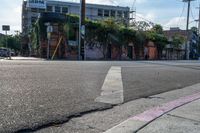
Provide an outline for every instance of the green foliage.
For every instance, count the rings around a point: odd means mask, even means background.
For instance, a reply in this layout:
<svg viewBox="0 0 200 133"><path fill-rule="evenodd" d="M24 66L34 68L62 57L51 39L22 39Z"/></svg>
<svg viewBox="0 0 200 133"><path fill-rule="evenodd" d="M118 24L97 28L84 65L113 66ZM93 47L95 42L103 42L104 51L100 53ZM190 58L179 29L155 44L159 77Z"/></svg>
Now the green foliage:
<svg viewBox="0 0 200 133"><path fill-rule="evenodd" d="M97 44L103 47L103 48L105 52L104 54L106 57L108 46L112 44L118 45L119 47L124 46L128 46L129 43L133 43L136 50L141 51L143 51L144 45L149 41L153 41L157 47L160 54L162 51L168 43L168 41L166 37L163 32L163 29L161 25L156 25L151 29L149 31L150 25L147 23L142 21L137 23L137 30L128 28L124 25L120 23L115 22L113 19L106 19L108 20L98 21L93 21L87 20L85 21L86 29L85 42L86 40L87 45L93 46ZM66 20L63 22L55 22L63 26L62 32L63 32L65 36L68 40L73 40L78 38L75 37L79 29L79 18L78 16L70 15L66 15ZM39 20L35 25L31 33L32 42L34 46L32 47L38 49L39 47L39 39L43 38L44 40L46 37L46 27L44 24L43 20ZM176 45L179 40L175 40Z"/></svg>
<svg viewBox="0 0 200 133"><path fill-rule="evenodd" d="M134 25L132 26L136 27L134 28L140 31L146 31L150 28L150 24L144 21L139 21L138 22L134 23Z"/></svg>
<svg viewBox="0 0 200 133"><path fill-rule="evenodd" d="M135 42L136 40L136 31L133 30L128 28L123 27L121 28L120 28L119 32L120 36L119 34L120 41L124 44L128 44L132 42Z"/></svg>
<svg viewBox="0 0 200 133"><path fill-rule="evenodd" d="M0 47L6 47L6 41L7 39L8 48L13 49L11 50L19 51L21 48L20 36L18 35L8 35L6 39L6 36L4 36L0 37Z"/></svg>
<svg viewBox="0 0 200 133"><path fill-rule="evenodd" d="M0 36L0 47L3 47L4 45L4 36L2 36L4 35Z"/></svg>
<svg viewBox="0 0 200 133"><path fill-rule="evenodd" d="M197 27L193 27L192 26L191 31L197 34L198 30L198 28Z"/></svg>
<svg viewBox="0 0 200 133"><path fill-rule="evenodd" d="M39 48L39 28L38 24L36 24L30 33L30 35L32 42L32 49L38 50Z"/></svg>
<svg viewBox="0 0 200 133"><path fill-rule="evenodd" d="M182 36L180 35L176 35L172 37L172 42L173 48L180 49L184 42L185 38Z"/></svg>
<svg viewBox="0 0 200 133"><path fill-rule="evenodd" d="M153 41L155 45L156 45L158 50L158 55L160 59L161 57L163 49L166 47L167 43L168 45L168 40L166 36L164 35L162 26L160 25L155 25L153 28L146 33L147 37L147 40Z"/></svg>
<svg viewBox="0 0 200 133"><path fill-rule="evenodd" d="M158 34L163 34L163 29L161 25L159 25L157 24L153 26L152 31L156 32Z"/></svg>

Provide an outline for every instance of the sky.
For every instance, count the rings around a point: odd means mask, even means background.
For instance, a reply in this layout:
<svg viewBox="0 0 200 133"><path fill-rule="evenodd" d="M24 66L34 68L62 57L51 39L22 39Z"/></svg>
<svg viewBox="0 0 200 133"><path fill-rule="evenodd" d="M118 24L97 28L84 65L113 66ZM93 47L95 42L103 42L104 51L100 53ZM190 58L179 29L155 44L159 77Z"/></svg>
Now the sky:
<svg viewBox="0 0 200 133"><path fill-rule="evenodd" d="M161 24L164 28L164 29L168 29L171 27L180 27L181 29L185 29L187 12L187 4L183 2L181 1L183 0L136 0L134 6L136 9L136 21L147 20L157 24ZM21 30L21 11L22 1L24 0L1 0L0 9L0 33L4 33L2 30L2 25L10 25L12 30L8 33L10 34L14 34L16 30L22 31ZM131 8L133 7L134 0L86 0L87 3L108 4L122 6L127 6ZM195 8L199 6L200 0L194 0L196 1L192 1L191 5L190 18L190 27L193 26L197 26L197 22L194 22L194 20L197 20L199 15L198 16L199 12L197 8ZM68 1L79 2L79 0L61 0L64 1Z"/></svg>

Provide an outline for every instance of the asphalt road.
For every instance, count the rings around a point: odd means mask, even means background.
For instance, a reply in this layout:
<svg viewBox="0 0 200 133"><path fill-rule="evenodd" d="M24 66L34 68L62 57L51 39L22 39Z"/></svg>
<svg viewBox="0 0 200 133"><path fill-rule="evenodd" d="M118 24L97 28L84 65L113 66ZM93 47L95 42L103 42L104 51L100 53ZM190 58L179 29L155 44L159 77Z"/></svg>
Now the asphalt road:
<svg viewBox="0 0 200 133"><path fill-rule="evenodd" d="M200 81L200 62L123 62L67 62L27 61L1 61L0 64L0 132L4 133L19 131L34 129L46 125L53 123L57 123L66 121L72 117L80 114L86 112L110 108L110 104L99 103L94 101L101 93L101 88L108 71L111 66L122 66L122 76L124 88L124 94L125 102L136 99L141 97L145 97L175 89L177 89L197 83Z"/></svg>

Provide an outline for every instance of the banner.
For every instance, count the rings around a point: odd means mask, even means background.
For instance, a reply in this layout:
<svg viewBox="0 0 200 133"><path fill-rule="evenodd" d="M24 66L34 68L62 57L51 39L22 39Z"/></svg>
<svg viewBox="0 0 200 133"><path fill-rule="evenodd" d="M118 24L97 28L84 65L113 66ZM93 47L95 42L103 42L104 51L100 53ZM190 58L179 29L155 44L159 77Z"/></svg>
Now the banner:
<svg viewBox="0 0 200 133"><path fill-rule="evenodd" d="M35 8L46 9L47 5L46 7L46 0L28 0L27 3L27 7L30 8Z"/></svg>

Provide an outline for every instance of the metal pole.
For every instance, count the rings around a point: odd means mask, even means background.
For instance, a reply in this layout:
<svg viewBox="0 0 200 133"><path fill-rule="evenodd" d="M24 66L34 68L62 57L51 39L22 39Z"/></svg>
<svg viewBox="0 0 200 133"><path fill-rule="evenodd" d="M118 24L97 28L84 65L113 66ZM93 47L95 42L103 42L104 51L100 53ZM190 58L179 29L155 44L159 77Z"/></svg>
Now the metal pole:
<svg viewBox="0 0 200 133"><path fill-rule="evenodd" d="M199 21L198 26L198 34L200 34L200 4L198 8L199 8L199 18L198 23Z"/></svg>
<svg viewBox="0 0 200 133"><path fill-rule="evenodd" d="M80 0L80 12L79 27L79 60L84 60L85 58L85 53L84 55L85 51L84 40L85 37L82 33L83 28L85 24L85 0Z"/></svg>
<svg viewBox="0 0 200 133"><path fill-rule="evenodd" d="M7 34L7 30L5 31L6 35L6 47L8 50L8 43Z"/></svg>
<svg viewBox="0 0 200 133"><path fill-rule="evenodd" d="M47 58L49 61L49 56L50 52L49 54L50 48L50 38L48 38L48 42L47 51Z"/></svg>
<svg viewBox="0 0 200 133"><path fill-rule="evenodd" d="M187 17L186 31L187 37L187 41L185 45L185 59L188 60L189 60L189 23L190 11L190 7L191 1L195 1L193 0L183 0L183 2L187 2L188 4Z"/></svg>
<svg viewBox="0 0 200 133"><path fill-rule="evenodd" d="M189 48L188 50L189 42L189 22L190 12L190 8L191 0L186 1L188 2L188 6L187 17L186 32L187 32L187 40L185 48L186 49L185 53L186 57L186 60L189 60Z"/></svg>
<svg viewBox="0 0 200 133"><path fill-rule="evenodd" d="M11 60L11 51L8 47L8 41L7 30L5 31L6 33L6 47L8 51L8 55L10 60Z"/></svg>
<svg viewBox="0 0 200 133"><path fill-rule="evenodd" d="M191 0L188 0L188 4L187 17L187 22L186 29L188 32L189 27L189 23L190 11L190 4Z"/></svg>

